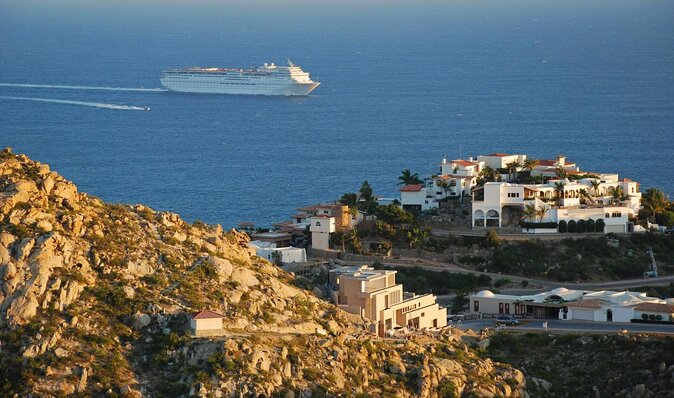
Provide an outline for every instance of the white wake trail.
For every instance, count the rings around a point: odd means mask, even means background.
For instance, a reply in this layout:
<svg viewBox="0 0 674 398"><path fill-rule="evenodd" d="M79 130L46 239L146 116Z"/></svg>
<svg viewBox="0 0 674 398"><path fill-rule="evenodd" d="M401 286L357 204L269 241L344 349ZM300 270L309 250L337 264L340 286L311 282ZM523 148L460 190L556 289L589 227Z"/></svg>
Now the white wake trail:
<svg viewBox="0 0 674 398"><path fill-rule="evenodd" d="M150 108L143 107L123 105L102 103L77 101L67 100L53 99L43 98L21 97L7 96L0 96L0 99L12 100L29 101L63 104L85 106L100 108L120 110L136 110L140 111L147 110Z"/></svg>
<svg viewBox="0 0 674 398"><path fill-rule="evenodd" d="M65 89L82 90L92 90L115 91L122 91L145 92L164 92L169 90L160 88L131 88L115 87L93 86L82 86L60 85L27 84L1 83L0 82L0 86L5 87L35 88Z"/></svg>

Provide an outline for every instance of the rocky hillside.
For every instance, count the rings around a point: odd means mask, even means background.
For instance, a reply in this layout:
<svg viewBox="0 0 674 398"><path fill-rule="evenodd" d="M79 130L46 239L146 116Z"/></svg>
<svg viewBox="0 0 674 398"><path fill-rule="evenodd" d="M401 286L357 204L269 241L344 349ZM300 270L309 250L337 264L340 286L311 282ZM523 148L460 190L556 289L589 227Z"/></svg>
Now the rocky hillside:
<svg viewBox="0 0 674 398"><path fill-rule="evenodd" d="M271 397L371 396L380 397L526 396L522 372L479 356L461 334L423 335L400 341L378 339L366 333L369 324L294 286L292 277L251 253L246 244L247 235L200 223L188 224L175 214L154 211L144 206L112 205L79 191L76 186L44 165L5 149L0 158L0 396L158 396ZM225 314L226 337L191 338L187 332L188 314L205 307Z"/></svg>
<svg viewBox="0 0 674 398"><path fill-rule="evenodd" d="M669 336L634 334L591 335L540 333L513 333L503 332L492 337L488 349L489 354L521 368L529 381L528 388L531 395L537 397L587 397L598 398L605 397L628 398L674 398L674 338Z"/></svg>

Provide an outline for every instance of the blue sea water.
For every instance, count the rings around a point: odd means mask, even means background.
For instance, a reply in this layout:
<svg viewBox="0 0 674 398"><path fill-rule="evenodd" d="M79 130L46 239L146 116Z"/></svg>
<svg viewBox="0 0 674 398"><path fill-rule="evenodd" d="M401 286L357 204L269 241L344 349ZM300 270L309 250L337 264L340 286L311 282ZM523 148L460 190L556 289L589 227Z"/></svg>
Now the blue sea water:
<svg viewBox="0 0 674 398"><path fill-rule="evenodd" d="M291 59L323 83L310 97L290 98L179 94L164 92L95 91L0 86L0 96L37 98L149 107L149 112L0 98L0 144L49 164L85 191L112 202L149 204L152 208L176 211L188 219L233 226L242 220L267 225L287 218L301 205L338 198L345 191L356 191L363 180L369 180L378 195L396 196L396 178L405 167L423 175L435 172L442 157L464 157L498 151L548 158L563 154L589 171L616 172L674 195L674 4L670 1L598 1L582 2L522 1L350 3L346 5L313 3L230 5L214 3L111 2L105 5L73 2L0 2L0 83L158 88L160 70L172 66L249 66Z"/></svg>

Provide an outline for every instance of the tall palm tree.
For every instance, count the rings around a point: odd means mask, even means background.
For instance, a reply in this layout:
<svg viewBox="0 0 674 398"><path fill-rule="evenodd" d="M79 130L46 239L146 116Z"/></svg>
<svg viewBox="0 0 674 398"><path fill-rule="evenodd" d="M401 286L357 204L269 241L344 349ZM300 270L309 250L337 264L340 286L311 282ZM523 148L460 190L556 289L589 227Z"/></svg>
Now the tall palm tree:
<svg viewBox="0 0 674 398"><path fill-rule="evenodd" d="M654 188L649 188L644 194L641 201L645 211L651 216L657 219L658 215L663 213L669 205L669 201L667 197L664 192L658 189Z"/></svg>
<svg viewBox="0 0 674 398"><path fill-rule="evenodd" d="M614 188L612 192L613 200L614 203L624 199L625 198L623 186L618 186Z"/></svg>
<svg viewBox="0 0 674 398"><path fill-rule="evenodd" d="M523 217L521 218L531 221L535 219L535 218L538 214L535 203L529 203L531 204L526 204L524 209L523 212Z"/></svg>
<svg viewBox="0 0 674 398"><path fill-rule="evenodd" d="M550 208L543 206L541 208L536 211L536 214L539 218L539 222L542 222L543 219L548 212Z"/></svg>
<svg viewBox="0 0 674 398"><path fill-rule="evenodd" d="M396 185L402 185L419 184L423 181L419 178L418 173L413 173L408 169L404 169L398 179L400 182Z"/></svg>
<svg viewBox="0 0 674 398"><path fill-rule="evenodd" d="M599 196L599 189L601 182L598 180L592 180L591 183L594 192L594 196Z"/></svg>
<svg viewBox="0 0 674 398"><path fill-rule="evenodd" d="M579 194L580 202L582 203L586 203L588 200L593 202L594 201L592 197L587 191L586 189L580 189Z"/></svg>
<svg viewBox="0 0 674 398"><path fill-rule="evenodd" d="M561 179L567 178L568 174L566 169L563 167L559 167L555 168L555 175Z"/></svg>
<svg viewBox="0 0 674 398"><path fill-rule="evenodd" d="M557 192L558 202L558 203L562 204L562 200L564 196L565 183L560 181L554 183L555 189L556 194Z"/></svg>
<svg viewBox="0 0 674 398"><path fill-rule="evenodd" d="M530 172L540 164L540 161L536 159L526 159L523 164L523 167Z"/></svg>
<svg viewBox="0 0 674 398"><path fill-rule="evenodd" d="M516 178L518 170L521 166L521 163L516 160L507 164L506 163L506 168L508 171L508 176L509 180L512 180Z"/></svg>
<svg viewBox="0 0 674 398"><path fill-rule="evenodd" d="M489 166L485 166L480 172L480 176L487 182L492 181L496 181L499 175L498 171L493 168Z"/></svg>

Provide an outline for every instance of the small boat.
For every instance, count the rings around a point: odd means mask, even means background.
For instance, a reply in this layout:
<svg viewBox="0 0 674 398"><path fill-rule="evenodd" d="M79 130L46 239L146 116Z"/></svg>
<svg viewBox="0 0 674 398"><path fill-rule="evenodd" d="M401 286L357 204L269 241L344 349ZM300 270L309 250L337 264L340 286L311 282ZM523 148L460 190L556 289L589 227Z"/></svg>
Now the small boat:
<svg viewBox="0 0 674 398"><path fill-rule="evenodd" d="M149 111L152 109L149 107L144 107L144 109L143 107L144 111Z"/></svg>

